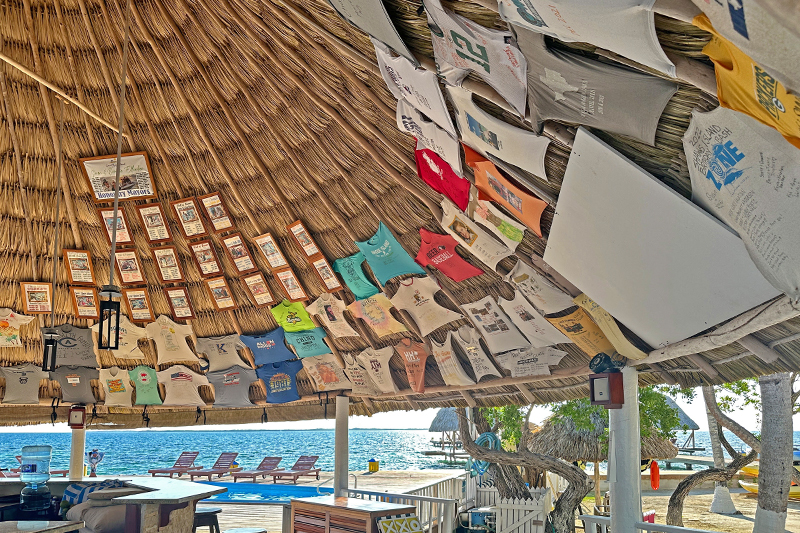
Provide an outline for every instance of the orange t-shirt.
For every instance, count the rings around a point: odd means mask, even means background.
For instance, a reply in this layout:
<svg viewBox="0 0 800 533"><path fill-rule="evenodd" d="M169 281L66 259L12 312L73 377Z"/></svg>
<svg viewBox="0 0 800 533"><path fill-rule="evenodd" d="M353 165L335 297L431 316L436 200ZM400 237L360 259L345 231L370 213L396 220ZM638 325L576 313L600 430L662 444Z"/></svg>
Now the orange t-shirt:
<svg viewBox="0 0 800 533"><path fill-rule="evenodd" d="M713 34L712 40L702 50L715 64L718 100L722 106L744 113L777 130L793 145L800 148L800 99L786 91L785 87L778 82L748 56L732 43L718 34L705 14L694 17L693 24Z"/></svg>

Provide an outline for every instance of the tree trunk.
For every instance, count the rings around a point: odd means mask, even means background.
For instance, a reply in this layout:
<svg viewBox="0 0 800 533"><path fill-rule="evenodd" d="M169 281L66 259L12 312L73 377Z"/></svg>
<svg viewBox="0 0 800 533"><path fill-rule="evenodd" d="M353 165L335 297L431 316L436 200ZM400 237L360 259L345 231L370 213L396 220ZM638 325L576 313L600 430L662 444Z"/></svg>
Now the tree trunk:
<svg viewBox="0 0 800 533"><path fill-rule="evenodd" d="M792 463L793 426L792 421L792 390L789 372L759 377L762 406L761 452L758 482L759 487L758 502L753 533L768 533L784 531L787 514L788 497L791 483L791 475L794 470Z"/></svg>
<svg viewBox="0 0 800 533"><path fill-rule="evenodd" d="M499 497L505 499L518 499L527 500L531 499L530 492L526 486L518 467L514 465L493 464L488 469L494 480L495 488L497 488ZM478 434L497 431L497 427L490 428L486 419L478 407L472 410L472 420L475 425ZM462 430L462 443L464 442L463 429Z"/></svg>
<svg viewBox="0 0 800 533"><path fill-rule="evenodd" d="M715 513L730 515L738 513L731 497L727 480L716 482L714 494L709 511ZM714 465L716 469L725 469L725 461L720 438L722 430L707 406L706 411L708 422ZM715 396L713 386L705 385L710 389L710 396Z"/></svg>

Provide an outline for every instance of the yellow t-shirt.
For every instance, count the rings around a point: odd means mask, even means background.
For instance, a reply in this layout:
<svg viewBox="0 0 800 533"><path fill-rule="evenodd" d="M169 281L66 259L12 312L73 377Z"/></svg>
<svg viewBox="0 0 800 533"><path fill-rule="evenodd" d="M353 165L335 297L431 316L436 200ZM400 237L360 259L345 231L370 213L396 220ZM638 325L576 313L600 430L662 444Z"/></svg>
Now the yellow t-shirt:
<svg viewBox="0 0 800 533"><path fill-rule="evenodd" d="M777 130L793 145L800 148L800 99L793 95L787 93L786 89L748 56L732 43L716 33L710 21L704 13L695 17L692 24L713 34L712 40L702 50L715 64L718 100L722 106L744 113Z"/></svg>

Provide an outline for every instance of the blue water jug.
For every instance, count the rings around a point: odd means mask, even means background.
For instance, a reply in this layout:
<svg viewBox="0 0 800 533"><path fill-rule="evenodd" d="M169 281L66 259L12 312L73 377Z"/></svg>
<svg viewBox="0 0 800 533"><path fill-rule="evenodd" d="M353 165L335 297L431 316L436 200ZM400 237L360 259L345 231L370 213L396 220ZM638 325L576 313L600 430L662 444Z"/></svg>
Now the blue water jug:
<svg viewBox="0 0 800 533"><path fill-rule="evenodd" d="M52 446L26 446L22 448L20 480L25 483L45 483L50 477L49 471L52 452Z"/></svg>

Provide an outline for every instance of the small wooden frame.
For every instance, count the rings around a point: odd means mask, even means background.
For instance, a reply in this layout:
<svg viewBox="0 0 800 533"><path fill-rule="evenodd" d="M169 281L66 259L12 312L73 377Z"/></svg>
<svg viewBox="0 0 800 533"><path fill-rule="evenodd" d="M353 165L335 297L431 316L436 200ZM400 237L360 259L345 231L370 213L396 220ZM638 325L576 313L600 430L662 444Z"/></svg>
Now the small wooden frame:
<svg viewBox="0 0 800 533"><path fill-rule="evenodd" d="M311 236L309 231L305 227L302 221L298 220L288 225L287 228L295 241L303 251L306 257L310 258L320 253L321 253L317 245Z"/></svg>
<svg viewBox="0 0 800 533"><path fill-rule="evenodd" d="M147 199L157 197L157 192L154 181L147 152L142 151L122 154L121 159L119 197L119 201ZM116 154L78 159L81 171L90 188L95 203L114 202L114 186L116 175Z"/></svg>
<svg viewBox="0 0 800 533"><path fill-rule="evenodd" d="M221 238L221 240L228 256L234 264L238 273L242 274L256 271L257 267L253 258L241 233L234 233Z"/></svg>
<svg viewBox="0 0 800 533"><path fill-rule="evenodd" d="M122 284L127 285L140 284L145 282L138 255L135 249L122 249L116 251L115 258L117 273Z"/></svg>
<svg viewBox="0 0 800 533"><path fill-rule="evenodd" d="M20 282L23 304L23 310L24 314L45 314L52 312L52 302L53 288L52 283L26 282Z"/></svg>
<svg viewBox="0 0 800 533"><path fill-rule="evenodd" d="M168 242L172 240L168 222L160 202L136 206L141 221L145 230L148 241L152 244Z"/></svg>
<svg viewBox="0 0 800 533"><path fill-rule="evenodd" d="M319 254L309 259L309 261L316 274L326 291L332 293L344 289L334 273L331 266L322 254Z"/></svg>
<svg viewBox="0 0 800 533"><path fill-rule="evenodd" d="M163 283L170 283L181 282L185 280L184 275L180 266L180 260L176 246L166 246L154 248L150 250L154 260L160 278Z"/></svg>
<svg viewBox="0 0 800 533"><path fill-rule="evenodd" d="M88 285L95 286L96 284L91 253L87 250L63 249L63 259L68 275L69 283L73 285Z"/></svg>
<svg viewBox="0 0 800 533"><path fill-rule="evenodd" d="M189 197L170 202L178 220L179 226L184 237L189 238L199 237L209 235L201 216L201 212L195 197Z"/></svg>
<svg viewBox="0 0 800 533"><path fill-rule="evenodd" d="M116 243L119 245L124 244L132 244L133 241L128 222L124 210L119 205L117 220L117 239ZM113 208L98 208L97 213L109 244L111 243L113 227Z"/></svg>
<svg viewBox="0 0 800 533"><path fill-rule="evenodd" d="M213 243L209 240L188 243L193 258L199 270L202 277L219 276L222 272L222 267L215 251Z"/></svg>
<svg viewBox="0 0 800 533"><path fill-rule="evenodd" d="M265 257L270 266L273 270L287 267L289 264L285 257L282 253L276 241L270 233L268 233L255 237L254 241Z"/></svg>
<svg viewBox="0 0 800 533"><path fill-rule="evenodd" d="M608 409L621 409L624 402L624 396L623 377L621 372L607 372L605 373L593 374L589 375L590 393L590 401L591 405L601 405Z"/></svg>
<svg viewBox="0 0 800 533"><path fill-rule="evenodd" d="M147 288L133 288L129 289L122 289L123 297L128 310L128 315L131 322L151 322L155 320L149 295Z"/></svg>
<svg viewBox="0 0 800 533"><path fill-rule="evenodd" d="M233 298L232 292L225 278L221 276L222 277L213 278L204 280L207 289L217 311L232 310L237 308L236 304Z"/></svg>
<svg viewBox="0 0 800 533"><path fill-rule="evenodd" d="M271 291L262 273L261 272L257 272L243 277L242 280L247 288L251 299L256 307L260 308L276 303L276 298Z"/></svg>
<svg viewBox="0 0 800 533"><path fill-rule="evenodd" d="M297 277L291 268L287 268L273 272L273 276L277 279L283 288L288 300L292 302L308 300L308 296L299 281Z"/></svg>
<svg viewBox="0 0 800 533"><path fill-rule="evenodd" d="M165 287L163 290L167 298L173 318L177 320L187 320L194 319L195 316L188 292L187 287Z"/></svg>
<svg viewBox="0 0 800 533"><path fill-rule="evenodd" d="M95 287L71 287L70 290L74 307L76 318L87 319L99 319L99 299L97 291Z"/></svg>
<svg viewBox="0 0 800 533"><path fill-rule="evenodd" d="M226 231L234 227L233 221L227 208L219 192L213 193L198 197L198 199L203 207L209 221L214 231L218 233Z"/></svg>

